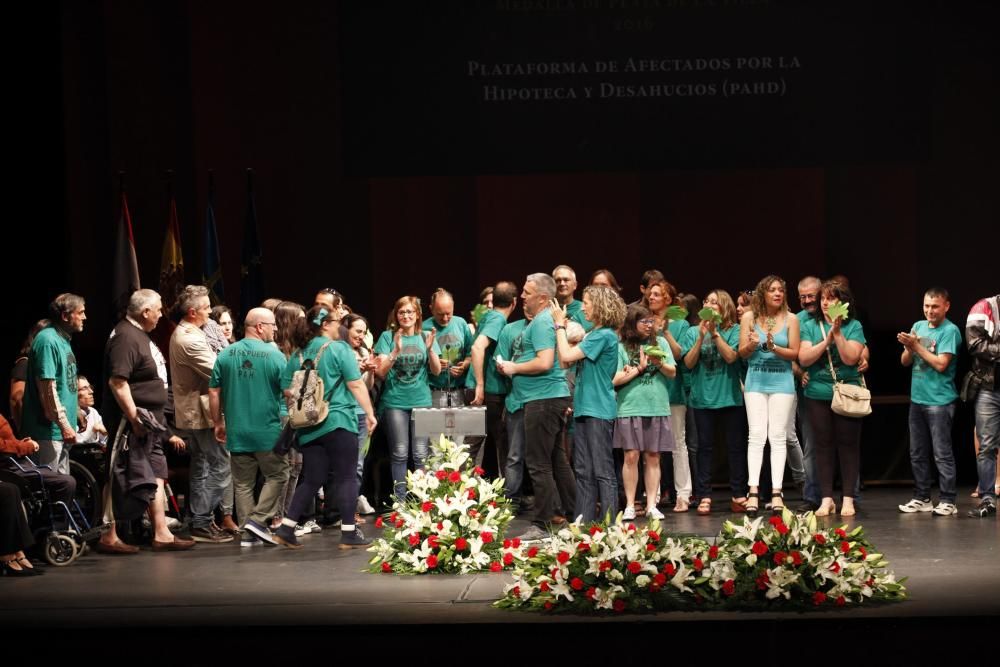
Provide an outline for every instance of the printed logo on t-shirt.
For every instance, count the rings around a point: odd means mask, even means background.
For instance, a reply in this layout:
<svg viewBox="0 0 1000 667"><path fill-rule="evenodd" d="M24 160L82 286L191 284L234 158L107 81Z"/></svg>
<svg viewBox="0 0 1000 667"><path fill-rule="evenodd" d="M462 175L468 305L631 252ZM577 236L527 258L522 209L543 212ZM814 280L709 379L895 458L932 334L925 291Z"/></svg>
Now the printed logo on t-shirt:
<svg viewBox="0 0 1000 667"><path fill-rule="evenodd" d="M151 340L149 341L151 355L157 367L157 373L164 385L165 390L168 386L168 378L166 361L157 345Z"/></svg>
<svg viewBox="0 0 1000 667"><path fill-rule="evenodd" d="M402 385L412 385L417 383L421 371L426 361L426 348L417 345L409 344L405 344L395 363L392 368L397 382Z"/></svg>
<svg viewBox="0 0 1000 667"><path fill-rule="evenodd" d="M67 357L66 370L66 385L72 390L76 388L77 384L77 361L74 354L70 352Z"/></svg>
<svg viewBox="0 0 1000 667"><path fill-rule="evenodd" d="M914 357L914 373L924 373L933 370L924 360L923 358L915 354ZM918 337L918 343L933 354L936 354L936 340L932 338L924 336Z"/></svg>
<svg viewBox="0 0 1000 667"><path fill-rule="evenodd" d="M512 341L511 348L511 360L518 361L523 351L524 345L523 336L524 338L524 330Z"/></svg>
<svg viewBox="0 0 1000 667"><path fill-rule="evenodd" d="M704 372L709 375L721 372L725 368L715 343L711 342L701 348L700 361L704 369Z"/></svg>
<svg viewBox="0 0 1000 667"><path fill-rule="evenodd" d="M247 379L251 379L254 377L255 373L252 361L247 357L242 363L239 368L238 377Z"/></svg>
<svg viewBox="0 0 1000 667"><path fill-rule="evenodd" d="M462 350L463 339L458 335L452 332L446 333L437 333L436 340L441 350L440 358L443 360L453 364L463 359Z"/></svg>

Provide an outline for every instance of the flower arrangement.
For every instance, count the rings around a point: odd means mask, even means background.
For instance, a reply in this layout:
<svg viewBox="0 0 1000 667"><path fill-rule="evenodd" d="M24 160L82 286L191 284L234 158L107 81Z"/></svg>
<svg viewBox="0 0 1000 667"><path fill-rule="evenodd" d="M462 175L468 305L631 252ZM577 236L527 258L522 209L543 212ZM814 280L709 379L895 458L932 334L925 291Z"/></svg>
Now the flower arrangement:
<svg viewBox="0 0 1000 667"><path fill-rule="evenodd" d="M390 515L376 518L375 527L383 529L383 536L375 540L369 549L374 555L369 562L369 572L395 574L498 572L513 566L520 553L520 540L504 540L504 534L513 516L509 500L503 496L503 478L492 481L483 478L483 469L472 466L467 445L453 442L442 436L437 442L432 442L425 469L407 473L408 494L405 501L395 501Z"/></svg>
<svg viewBox="0 0 1000 667"><path fill-rule="evenodd" d="M860 526L848 534L843 527L818 531L813 514L797 517L786 510L782 517L775 517L765 524L763 517L737 525L727 522L713 545L699 537L669 537L661 532L659 521L653 520L643 529L619 519L613 524L568 525L555 534L547 548L532 547L525 552L504 595L495 605L501 608L583 613L606 612L614 613L716 607L728 608L772 606L811 607L827 604L842 606L870 600L892 601L906 598L904 583L885 570L888 564L866 541Z"/></svg>

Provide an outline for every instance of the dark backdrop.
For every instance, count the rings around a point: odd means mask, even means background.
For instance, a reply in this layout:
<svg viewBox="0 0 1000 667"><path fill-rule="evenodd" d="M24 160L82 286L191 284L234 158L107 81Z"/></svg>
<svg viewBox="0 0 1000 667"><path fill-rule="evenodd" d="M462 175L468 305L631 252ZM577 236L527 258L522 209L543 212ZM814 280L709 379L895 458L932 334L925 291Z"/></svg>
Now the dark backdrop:
<svg viewBox="0 0 1000 667"><path fill-rule="evenodd" d="M4 328L2 348L11 360L22 336L55 293L69 289L88 297L89 328L74 340L84 373L99 377L101 348L112 323L109 311L112 239L118 212L116 172L125 170L143 285L156 287L166 220L165 170L172 168L188 279L199 278L208 169L215 169L219 234L228 301L238 304L240 250L246 199L245 168L255 168L259 225L268 295L308 302L318 287L335 287L379 329L394 298L409 292L426 297L438 285L455 292L458 312L468 312L481 286L567 263L575 267L582 286L593 269L611 268L633 299L642 269L658 266L680 289L701 295L713 288L747 289L766 273L777 272L793 283L804 273L850 276L873 350L871 384L876 395L906 394L909 374L899 367L894 334L920 317L921 291L934 283L952 291L952 319L961 326L973 301L1000 288L996 263L996 85L993 66L995 13L989 2L933 2L909 12L903 4L873 19L865 3L848 4L824 34L810 52L829 78L838 42L858 33L877 48L881 26L899 24L919 30L919 41L899 39L899 31L875 51L892 54L889 67L852 65L871 76L843 93L860 105L871 99L871 77L886 79L879 102L900 109L899 137L858 139L847 153L765 151L759 159L739 151L706 165L696 139L686 138L687 162L672 157L631 167L601 151L553 169L549 154L462 169L435 159L394 159L387 141L376 142L389 176L377 175L355 134L374 131L364 109L381 123L402 122L411 134L430 126L445 142L461 141L462 129L490 130L434 100L448 100L448 75L418 72L436 93L409 106L393 86L358 93L358 82L381 74L357 52L357 33L393 34L408 17L386 9L358 11L356 3L185 2L139 3L110 1L53 3L27 10L14 82L25 90L8 131L23 150L25 178L13 193L6 283L14 306ZM886 406L867 421L866 452L886 450L869 476L905 476L905 411ZM568 4L512 2L526 26L549 21ZM505 117L507 142L544 142L546 136L516 129L533 118L523 110ZM892 119L875 114L851 117L859 132L893 133ZM640 8L620 11L620 19L663 18L646 3L620 3ZM463 15L452 15L427 34L464 34ZM789 3L673 3L679 5L791 7ZM968 451L968 415L962 410L958 449ZM803 145L829 146L819 125ZM596 144L606 137L601 122L586 130ZM692 25L711 32L714 19L703 14ZM566 107L562 116L572 126L577 107ZM396 53L402 66L420 53ZM959 457L968 478L971 455ZM631 122L626 106L619 122Z"/></svg>

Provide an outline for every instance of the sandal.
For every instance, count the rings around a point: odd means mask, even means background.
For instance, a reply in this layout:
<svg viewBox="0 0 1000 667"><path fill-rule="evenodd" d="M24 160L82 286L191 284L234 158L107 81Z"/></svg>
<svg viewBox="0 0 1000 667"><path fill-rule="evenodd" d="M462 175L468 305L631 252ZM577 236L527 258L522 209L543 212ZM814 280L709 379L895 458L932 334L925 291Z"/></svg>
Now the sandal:
<svg viewBox="0 0 1000 667"><path fill-rule="evenodd" d="M355 524L358 525L366 524L367 520L358 513L356 513L355 516Z"/></svg>
<svg viewBox="0 0 1000 667"><path fill-rule="evenodd" d="M681 513L689 511L690 504L688 500L680 497L678 497L673 512L677 513Z"/></svg>
<svg viewBox="0 0 1000 667"><path fill-rule="evenodd" d="M759 496L757 492L749 492L745 505L743 506L743 510L748 517L753 518L757 516L759 509Z"/></svg>
<svg viewBox="0 0 1000 667"><path fill-rule="evenodd" d="M702 515L709 515L711 512L711 506L712 502L711 498L706 498L701 499L697 508L697 514Z"/></svg>
<svg viewBox="0 0 1000 667"><path fill-rule="evenodd" d="M783 494L781 491L775 492L772 491L771 502L771 513L776 516L781 516L785 507L783 501ZM775 503L776 498L779 502Z"/></svg>
<svg viewBox="0 0 1000 667"><path fill-rule="evenodd" d="M748 499L740 497L742 498L731 498L730 504L730 508L733 513L741 513L745 512L747 500Z"/></svg>

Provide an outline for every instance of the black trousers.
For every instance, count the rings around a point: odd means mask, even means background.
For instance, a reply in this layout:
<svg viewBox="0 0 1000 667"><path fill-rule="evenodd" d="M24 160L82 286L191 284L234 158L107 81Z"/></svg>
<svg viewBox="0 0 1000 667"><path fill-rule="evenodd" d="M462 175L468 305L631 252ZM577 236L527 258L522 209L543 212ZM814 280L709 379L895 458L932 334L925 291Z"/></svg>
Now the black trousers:
<svg viewBox="0 0 1000 667"><path fill-rule="evenodd" d="M0 481L0 554L12 554L30 547L34 542L25 514L19 489L13 484Z"/></svg>

